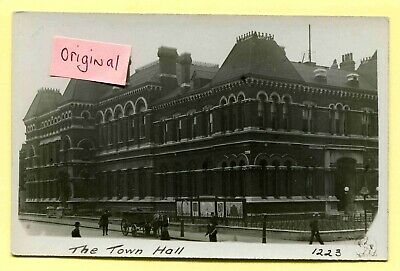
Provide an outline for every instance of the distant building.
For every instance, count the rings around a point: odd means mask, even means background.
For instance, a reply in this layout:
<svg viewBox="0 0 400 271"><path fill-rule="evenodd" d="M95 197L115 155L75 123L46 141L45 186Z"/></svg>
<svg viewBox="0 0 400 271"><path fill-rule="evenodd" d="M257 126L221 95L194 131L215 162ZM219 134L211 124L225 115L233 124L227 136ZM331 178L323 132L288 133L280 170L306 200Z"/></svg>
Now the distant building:
<svg viewBox="0 0 400 271"><path fill-rule="evenodd" d="M143 207L174 211L180 216L196 218L210 216L212 212L228 219L238 219L260 213L281 214L319 211L335 214L341 211L357 211L361 187L367 186L370 192L369 202L377 202L378 172L378 129L377 52L362 62L356 70L352 54L344 55L340 64L335 60L331 67L319 66L312 62L302 63L292 62L286 57L284 49L275 42L272 35L250 32L240 37L221 66L193 61L188 53L178 55L175 48L159 47L157 61L136 70L126 87L120 88L100 83L71 79L64 93L50 89L39 90L24 119L26 127L26 142L22 148L20 173L23 177L21 189L26 189L26 208L31 211L43 211L47 206L64 204L73 207L78 213L105 208L115 211Z"/></svg>

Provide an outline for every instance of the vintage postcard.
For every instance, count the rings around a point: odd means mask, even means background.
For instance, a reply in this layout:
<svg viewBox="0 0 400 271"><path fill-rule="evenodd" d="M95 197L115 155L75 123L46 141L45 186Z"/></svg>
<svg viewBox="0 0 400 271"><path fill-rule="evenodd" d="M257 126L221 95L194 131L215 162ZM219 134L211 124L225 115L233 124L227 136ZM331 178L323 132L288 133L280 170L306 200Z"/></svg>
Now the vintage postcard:
<svg viewBox="0 0 400 271"><path fill-rule="evenodd" d="M20 12L13 15L12 127L13 183L12 250L14 255L105 257L139 257L248 259L375 260L387 260L387 183L388 121L387 117L388 69L388 22L386 18L370 17L307 17L104 14L40 13Z"/></svg>

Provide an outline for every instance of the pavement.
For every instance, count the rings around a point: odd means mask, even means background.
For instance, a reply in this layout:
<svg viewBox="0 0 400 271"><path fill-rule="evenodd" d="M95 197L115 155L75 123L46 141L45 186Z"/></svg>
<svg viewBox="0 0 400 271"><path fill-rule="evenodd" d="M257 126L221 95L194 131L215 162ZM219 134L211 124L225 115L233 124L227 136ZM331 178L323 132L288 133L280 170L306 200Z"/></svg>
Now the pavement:
<svg viewBox="0 0 400 271"><path fill-rule="evenodd" d="M66 216L62 218L48 217L42 214L31 214L20 214L19 217L25 229L31 234L36 235L40 234L64 236L69 236L75 222L79 221L81 225L81 231L83 236L92 237L102 237L102 232L99 228L98 223L98 218L91 217L71 216ZM257 243L261 243L262 239L262 233L257 229L246 232L242 230L231 230L227 231L221 228L218 233L218 242L236 242ZM184 236L181 237L180 229L178 224L172 224L169 228L169 234L172 240L180 240L202 242L208 242L208 238L204 232L200 232L189 225L185 226ZM109 238L118 237L123 237L120 226L120 219L110 219L109 232ZM277 238L272 234L267 234L267 243L303 243L306 241L292 240L287 240L284 238ZM331 243L340 244L354 244L355 240L338 240ZM142 235L144 234L139 234L134 237L137 238L155 238ZM130 234L125 238L132 237ZM332 242L324 242L328 243Z"/></svg>

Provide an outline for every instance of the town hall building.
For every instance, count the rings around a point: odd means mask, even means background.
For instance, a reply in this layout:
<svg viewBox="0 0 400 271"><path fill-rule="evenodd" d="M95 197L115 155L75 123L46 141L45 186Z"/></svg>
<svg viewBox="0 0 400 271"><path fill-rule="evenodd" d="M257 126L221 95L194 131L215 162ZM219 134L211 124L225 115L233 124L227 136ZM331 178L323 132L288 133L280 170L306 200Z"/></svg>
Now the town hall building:
<svg viewBox="0 0 400 271"><path fill-rule="evenodd" d="M39 90L23 120L26 127L26 140L20 152L20 198L26 211L44 212L48 206L67 206L82 214L104 209L117 212L137 207L149 207L182 217L198 219L216 214L221 218L236 220L259 214L298 214L318 211L330 215L346 212L355 212L362 201L361 188L365 187L369 190L368 202L377 202L378 180L378 119L377 52L371 52L372 56L364 58L357 68L351 52L328 67L311 62L293 62L286 57L284 48L278 45L272 35L252 31L239 37L221 66L193 61L190 53L179 54L175 48L161 47L157 51L158 60L134 71L125 87L87 81L71 79L64 92L44 88Z"/></svg>

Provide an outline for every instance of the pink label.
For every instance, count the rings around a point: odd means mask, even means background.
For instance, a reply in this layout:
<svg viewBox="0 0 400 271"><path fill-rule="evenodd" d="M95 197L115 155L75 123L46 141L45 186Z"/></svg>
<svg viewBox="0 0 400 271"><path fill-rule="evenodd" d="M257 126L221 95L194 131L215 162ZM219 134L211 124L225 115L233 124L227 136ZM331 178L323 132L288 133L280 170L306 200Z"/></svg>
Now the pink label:
<svg viewBox="0 0 400 271"><path fill-rule="evenodd" d="M54 39L51 65L50 70L50 76L56 76L88 80L120 85L125 85L126 83L131 50L131 46L77 39L56 36Z"/></svg>

